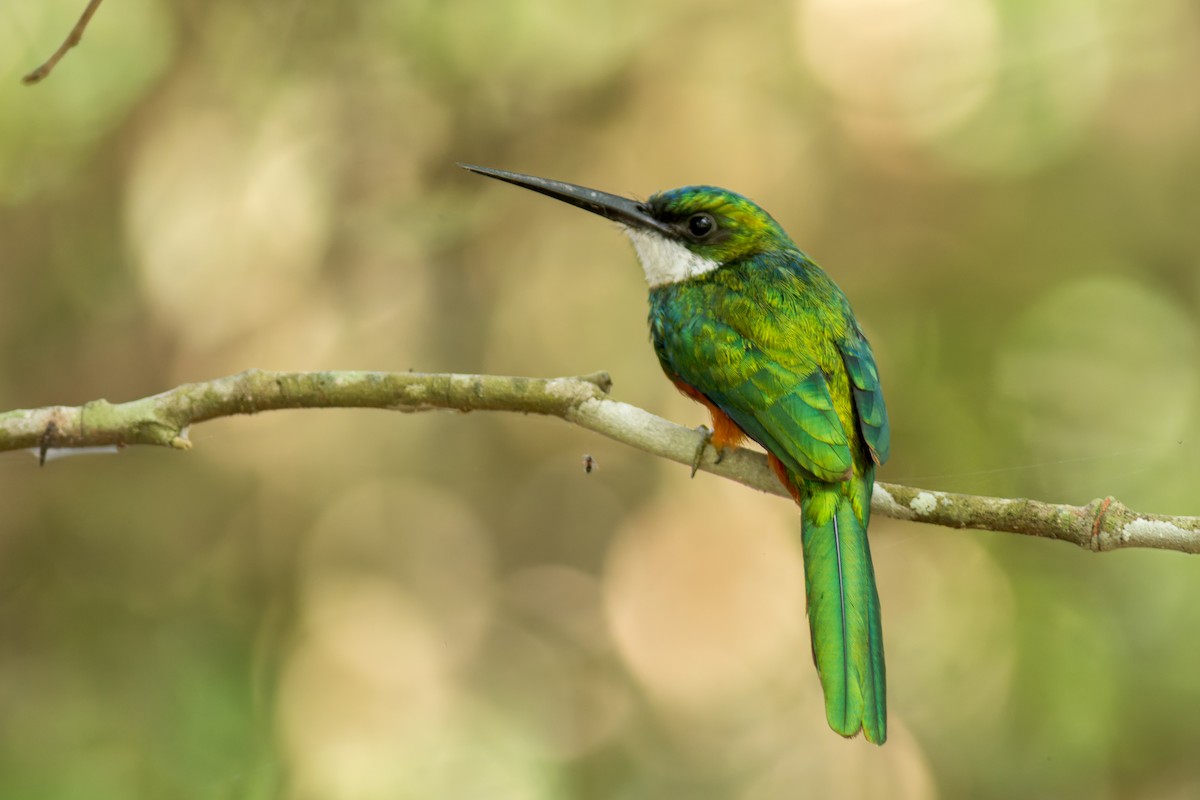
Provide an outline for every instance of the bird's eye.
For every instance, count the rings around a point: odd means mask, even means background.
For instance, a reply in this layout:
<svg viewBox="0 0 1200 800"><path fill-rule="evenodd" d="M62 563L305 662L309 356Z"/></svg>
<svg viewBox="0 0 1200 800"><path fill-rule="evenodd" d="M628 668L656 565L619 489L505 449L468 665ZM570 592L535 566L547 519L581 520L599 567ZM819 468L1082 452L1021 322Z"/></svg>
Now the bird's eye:
<svg viewBox="0 0 1200 800"><path fill-rule="evenodd" d="M711 215L704 213L699 213L690 217L687 222L688 231L695 238L700 239L704 238L713 232L716 228L716 223Z"/></svg>

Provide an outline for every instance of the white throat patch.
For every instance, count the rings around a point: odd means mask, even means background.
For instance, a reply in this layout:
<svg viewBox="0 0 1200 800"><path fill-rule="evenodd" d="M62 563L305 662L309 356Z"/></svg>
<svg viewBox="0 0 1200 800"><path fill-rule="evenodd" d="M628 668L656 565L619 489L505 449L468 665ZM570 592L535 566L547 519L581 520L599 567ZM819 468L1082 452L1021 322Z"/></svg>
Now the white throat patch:
<svg viewBox="0 0 1200 800"><path fill-rule="evenodd" d="M694 253L678 242L669 239L659 234L627 226L622 226L634 245L648 284L651 288L678 283L715 270L721 266L718 262Z"/></svg>

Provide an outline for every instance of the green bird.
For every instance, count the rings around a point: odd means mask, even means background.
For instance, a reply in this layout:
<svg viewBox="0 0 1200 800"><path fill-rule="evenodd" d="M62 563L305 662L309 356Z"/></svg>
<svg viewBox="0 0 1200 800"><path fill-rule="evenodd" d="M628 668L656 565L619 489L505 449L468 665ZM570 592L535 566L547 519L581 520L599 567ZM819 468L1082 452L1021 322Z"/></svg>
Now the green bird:
<svg viewBox="0 0 1200 800"><path fill-rule="evenodd" d="M749 437L766 449L772 469L800 507L808 610L814 659L824 692L828 724L838 733L849 738L862 731L868 741L882 745L886 738L886 684L880 609L867 535L875 468L889 457L889 426L874 356L843 292L792 240L767 212L740 194L710 186L689 186L661 192L642 202L563 182L464 164L465 169L553 197L619 223L633 243L649 284L649 332L662 369L681 392L708 407L713 421L711 443L720 453Z"/></svg>

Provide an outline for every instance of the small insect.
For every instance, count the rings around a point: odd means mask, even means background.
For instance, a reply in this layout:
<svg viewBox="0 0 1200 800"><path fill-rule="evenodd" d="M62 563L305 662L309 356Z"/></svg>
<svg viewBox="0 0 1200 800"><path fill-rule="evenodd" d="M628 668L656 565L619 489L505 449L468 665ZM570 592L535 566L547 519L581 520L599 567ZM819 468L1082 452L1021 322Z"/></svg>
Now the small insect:
<svg viewBox="0 0 1200 800"><path fill-rule="evenodd" d="M585 473L589 474L598 468L598 464L592 455L588 454L583 454L582 461Z"/></svg>

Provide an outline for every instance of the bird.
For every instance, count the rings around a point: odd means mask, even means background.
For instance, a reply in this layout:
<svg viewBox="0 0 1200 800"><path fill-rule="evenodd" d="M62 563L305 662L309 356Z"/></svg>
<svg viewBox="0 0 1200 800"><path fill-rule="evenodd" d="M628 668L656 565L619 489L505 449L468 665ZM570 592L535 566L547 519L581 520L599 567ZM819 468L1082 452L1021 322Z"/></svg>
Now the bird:
<svg viewBox="0 0 1200 800"><path fill-rule="evenodd" d="M813 658L824 694L827 723L836 733L882 745L887 737L886 680L880 605L867 536L875 470L889 458L890 428L874 354L843 292L763 208L740 194L714 186L694 185L659 192L641 201L565 182L462 163L464 169L558 199L617 223L632 241L649 287L649 335L663 372L683 394L706 407L713 423L706 442L720 455L750 439L765 448L771 469L801 510L801 540Z"/></svg>

